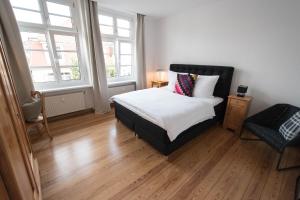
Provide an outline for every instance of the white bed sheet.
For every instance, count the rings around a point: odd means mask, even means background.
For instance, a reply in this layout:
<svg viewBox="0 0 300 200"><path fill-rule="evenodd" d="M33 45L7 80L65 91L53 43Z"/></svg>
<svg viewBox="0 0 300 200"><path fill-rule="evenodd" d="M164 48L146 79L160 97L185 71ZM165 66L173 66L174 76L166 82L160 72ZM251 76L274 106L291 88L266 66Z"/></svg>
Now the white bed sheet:
<svg viewBox="0 0 300 200"><path fill-rule="evenodd" d="M215 106L224 100L221 98L205 98L189 97L176 94L164 88L149 88L151 89L140 90L118 95L111 97L111 100L115 101L138 115L151 122L159 126L167 131L168 136L171 141L175 140L178 135L185 130L196 124L211 118L215 117L214 106Z"/></svg>

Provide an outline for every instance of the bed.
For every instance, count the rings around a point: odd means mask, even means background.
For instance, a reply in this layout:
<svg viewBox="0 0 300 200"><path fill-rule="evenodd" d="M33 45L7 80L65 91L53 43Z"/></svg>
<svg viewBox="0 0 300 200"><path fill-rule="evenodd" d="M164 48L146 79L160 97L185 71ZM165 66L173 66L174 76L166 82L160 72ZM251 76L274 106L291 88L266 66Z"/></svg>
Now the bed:
<svg viewBox="0 0 300 200"><path fill-rule="evenodd" d="M219 122L222 122L224 117L227 102L227 98L229 94L234 68L226 66L193 65L177 64L170 64L170 70L175 72L184 73L189 73L203 75L220 75L214 91L214 96L224 99L222 102L217 104L213 107L215 115L214 117L208 118L200 122L195 124L179 133L175 138L170 139L166 130L159 125L145 115L141 115L139 112L135 111L124 103L114 99L115 113L115 117L119 120L126 126L137 134L139 138L143 139L160 152L165 155L168 155L180 147L187 142L194 138L207 129L212 126ZM162 92L157 90L157 91L153 89L153 92ZM201 114L199 111L199 115Z"/></svg>

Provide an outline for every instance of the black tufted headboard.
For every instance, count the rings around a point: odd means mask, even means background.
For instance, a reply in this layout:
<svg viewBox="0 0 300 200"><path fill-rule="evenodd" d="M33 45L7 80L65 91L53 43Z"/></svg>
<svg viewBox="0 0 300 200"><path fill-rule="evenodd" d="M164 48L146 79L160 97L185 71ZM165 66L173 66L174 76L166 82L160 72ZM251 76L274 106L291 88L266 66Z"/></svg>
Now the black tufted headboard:
<svg viewBox="0 0 300 200"><path fill-rule="evenodd" d="M187 73L203 75L218 75L220 76L216 85L214 92L214 96L220 97L226 100L229 94L231 85L234 68L233 67L223 66L200 65L179 64L172 64L171 63L170 68L171 71Z"/></svg>

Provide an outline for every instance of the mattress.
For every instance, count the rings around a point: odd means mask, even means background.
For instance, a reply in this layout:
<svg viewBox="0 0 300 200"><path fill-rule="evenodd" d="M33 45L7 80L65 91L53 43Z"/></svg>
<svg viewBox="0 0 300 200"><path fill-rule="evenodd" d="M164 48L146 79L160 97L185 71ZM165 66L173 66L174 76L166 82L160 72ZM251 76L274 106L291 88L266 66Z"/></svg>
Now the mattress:
<svg viewBox="0 0 300 200"><path fill-rule="evenodd" d="M216 97L212 98L204 98L188 97L176 94L167 90L163 88L149 88L151 89L140 90L119 95L116 95L111 98L111 100L116 102L140 116L145 119L162 128L166 130L170 141L175 140L178 135L182 132L194 125L201 122L206 120L211 119L215 116L214 106L220 104L224 99Z"/></svg>

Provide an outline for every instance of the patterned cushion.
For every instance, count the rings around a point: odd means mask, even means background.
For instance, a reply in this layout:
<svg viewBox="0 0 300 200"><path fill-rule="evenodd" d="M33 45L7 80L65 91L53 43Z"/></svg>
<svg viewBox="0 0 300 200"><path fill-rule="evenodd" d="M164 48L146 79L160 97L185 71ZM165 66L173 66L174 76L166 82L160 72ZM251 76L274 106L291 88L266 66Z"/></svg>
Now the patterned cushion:
<svg viewBox="0 0 300 200"><path fill-rule="evenodd" d="M177 80L176 80L174 92L179 94L181 95L188 96L192 96L193 90L195 83L195 81L191 74L177 74Z"/></svg>
<svg viewBox="0 0 300 200"><path fill-rule="evenodd" d="M286 140L291 140L293 139L299 134L300 130L300 111L298 111L290 118L280 126L279 131L283 136Z"/></svg>

